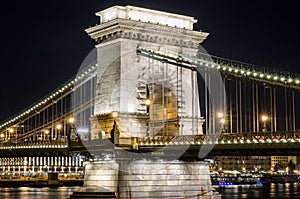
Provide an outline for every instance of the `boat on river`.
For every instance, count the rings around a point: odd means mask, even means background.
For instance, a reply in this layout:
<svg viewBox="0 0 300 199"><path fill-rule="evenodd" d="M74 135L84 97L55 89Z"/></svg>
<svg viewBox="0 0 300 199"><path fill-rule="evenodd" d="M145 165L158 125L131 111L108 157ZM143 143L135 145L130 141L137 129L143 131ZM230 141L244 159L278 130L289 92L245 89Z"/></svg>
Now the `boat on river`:
<svg viewBox="0 0 300 199"><path fill-rule="evenodd" d="M224 170L225 171L219 172L215 172L211 173L212 184L215 185L223 186L236 185L246 185L246 184L250 185L254 184L255 185L261 185L262 183L262 181L263 175L258 173L244 172Z"/></svg>

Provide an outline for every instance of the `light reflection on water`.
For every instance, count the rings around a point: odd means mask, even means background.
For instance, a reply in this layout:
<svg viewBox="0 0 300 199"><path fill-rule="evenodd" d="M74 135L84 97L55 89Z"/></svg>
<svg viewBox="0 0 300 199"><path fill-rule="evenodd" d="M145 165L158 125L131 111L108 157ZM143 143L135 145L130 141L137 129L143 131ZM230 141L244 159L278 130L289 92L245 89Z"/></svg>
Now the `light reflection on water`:
<svg viewBox="0 0 300 199"><path fill-rule="evenodd" d="M80 188L81 187L61 187L53 188L49 187L37 188L24 187L20 187L18 188L0 188L0 198L3 199L65 199L69 197L73 192L74 191Z"/></svg>
<svg viewBox="0 0 300 199"><path fill-rule="evenodd" d="M297 183L292 183L276 184L273 183L269 184L256 186L252 185L236 185L224 187L220 187L216 188L221 194L223 199L236 199L259 198L263 199L272 198L300 198L300 185ZM51 188L49 187L39 188L21 187L19 188L0 188L0 199L65 199L69 197L74 191L81 187L65 187Z"/></svg>
<svg viewBox="0 0 300 199"><path fill-rule="evenodd" d="M223 199L230 199L251 198L259 198L263 199L274 198L300 198L300 184L296 183L285 183L281 184L281 183L276 184L274 183L270 183L272 184L258 185L260 186L254 185L236 185L224 187L215 187L220 194L221 192L222 198Z"/></svg>

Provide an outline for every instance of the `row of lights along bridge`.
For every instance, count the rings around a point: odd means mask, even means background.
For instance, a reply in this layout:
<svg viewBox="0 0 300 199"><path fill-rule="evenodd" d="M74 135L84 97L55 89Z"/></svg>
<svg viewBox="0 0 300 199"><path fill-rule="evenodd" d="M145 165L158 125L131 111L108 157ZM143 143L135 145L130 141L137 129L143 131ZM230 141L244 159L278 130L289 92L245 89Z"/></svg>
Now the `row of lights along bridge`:
<svg viewBox="0 0 300 199"><path fill-rule="evenodd" d="M61 138L67 138L66 132L63 130L65 129L64 124L60 123L57 123L55 126L55 130L51 135L51 133L48 127L41 131L43 132L41 134L37 134L37 136L39 136L38 140L43 141L50 140L50 138L54 140L57 140ZM18 133L16 132L18 127L11 127L7 129L5 133L1 133L0 135L0 139L3 141L9 141L13 139L17 140ZM74 131L75 118L73 117L69 117L67 120L67 124L69 125L70 129L70 136L75 136ZM64 134L61 133L64 132Z"/></svg>

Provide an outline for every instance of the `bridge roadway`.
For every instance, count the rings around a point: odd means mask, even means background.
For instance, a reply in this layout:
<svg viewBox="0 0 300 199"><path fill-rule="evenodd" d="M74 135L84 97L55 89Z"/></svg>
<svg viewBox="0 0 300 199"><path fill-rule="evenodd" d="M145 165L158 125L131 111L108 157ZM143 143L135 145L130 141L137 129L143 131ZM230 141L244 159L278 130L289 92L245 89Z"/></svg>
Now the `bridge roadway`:
<svg viewBox="0 0 300 199"><path fill-rule="evenodd" d="M0 144L0 157L19 157L42 156L60 156L65 155L80 154L88 157L103 154L107 151L114 151L119 153L123 151L129 151L138 154L149 154L154 157L167 157L176 156L180 153L183 158L197 159L200 151L202 157L225 156L278 156L283 155L300 156L300 131L291 131L287 132L269 132L247 133L223 134L219 135L215 134L205 135L168 136L159 136L139 138L131 138L131 144L125 144L113 145L109 139L101 140L79 141L45 141L33 142L11 143Z"/></svg>

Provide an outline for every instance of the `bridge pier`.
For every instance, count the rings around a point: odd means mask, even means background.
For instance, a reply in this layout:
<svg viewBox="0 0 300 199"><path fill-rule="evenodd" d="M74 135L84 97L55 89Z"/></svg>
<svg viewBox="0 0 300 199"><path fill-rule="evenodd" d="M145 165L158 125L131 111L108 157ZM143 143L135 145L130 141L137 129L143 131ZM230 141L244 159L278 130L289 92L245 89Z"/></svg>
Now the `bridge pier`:
<svg viewBox="0 0 300 199"><path fill-rule="evenodd" d="M214 199L220 197L212 188L208 164L207 162L199 161L195 162L155 160L121 160L117 161L113 160L102 160L104 161L85 162L85 174L84 187L82 191L91 190L97 194L105 189L105 192L114 192L118 198L130 198L134 199L145 198L210 198Z"/></svg>

